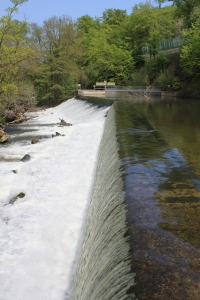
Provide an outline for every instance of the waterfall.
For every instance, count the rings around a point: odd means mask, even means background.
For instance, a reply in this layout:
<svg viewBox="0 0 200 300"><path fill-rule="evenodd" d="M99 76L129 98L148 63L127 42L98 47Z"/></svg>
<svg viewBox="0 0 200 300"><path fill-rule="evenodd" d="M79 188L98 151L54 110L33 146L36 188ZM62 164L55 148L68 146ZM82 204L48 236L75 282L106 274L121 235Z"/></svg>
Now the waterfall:
<svg viewBox="0 0 200 300"><path fill-rule="evenodd" d="M93 187L84 232L83 240L78 262L72 290L71 300L107 300L132 299L135 297L126 293L129 288L133 283L133 275L131 272L129 257L129 245L125 236L126 228L126 210L124 201L123 184L120 168L120 160L118 154L118 146L116 138L115 117L115 113L112 105L106 119L104 131L99 151Z"/></svg>

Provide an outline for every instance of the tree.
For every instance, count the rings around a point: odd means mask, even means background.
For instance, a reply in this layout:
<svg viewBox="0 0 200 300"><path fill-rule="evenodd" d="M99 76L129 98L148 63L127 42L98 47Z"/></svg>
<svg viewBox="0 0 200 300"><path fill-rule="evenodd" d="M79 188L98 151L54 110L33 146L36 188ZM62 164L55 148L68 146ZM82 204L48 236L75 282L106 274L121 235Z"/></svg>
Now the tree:
<svg viewBox="0 0 200 300"><path fill-rule="evenodd" d="M9 106L18 96L19 92L17 81L17 76L20 70L20 66L22 62L34 56L34 51L29 47L26 40L27 28L27 23L14 20L13 21L12 14L18 11L18 6L28 0L11 0L13 7L7 9L8 14L0 19L0 76L0 99L1 105L5 106Z"/></svg>
<svg viewBox="0 0 200 300"><path fill-rule="evenodd" d="M33 24L32 27L32 36L38 45L39 59L32 74L39 101L47 101L47 103L52 104L58 103L64 100L68 97L73 94L79 77L79 71L77 65L77 60L80 52L76 45L77 35L75 29L75 23L67 16L60 17L53 17L45 21L42 28Z"/></svg>
<svg viewBox="0 0 200 300"><path fill-rule="evenodd" d="M181 64L183 70L193 77L198 78L200 77L200 55L199 57L200 49L200 17L199 17L189 30L185 32L184 36L185 42L181 50L180 56Z"/></svg>
<svg viewBox="0 0 200 300"><path fill-rule="evenodd" d="M85 15L77 19L76 28L77 32L83 36L85 34L91 33L90 32L92 28L97 29L99 28L100 24L100 19L98 18L92 19L89 15Z"/></svg>
<svg viewBox="0 0 200 300"><path fill-rule="evenodd" d="M131 72L134 67L134 62L131 56L131 53L122 47L113 43L111 45L109 40L110 32L108 28L104 28L102 27L93 38L90 43L88 47L87 58L87 63L85 66L85 71L88 76L91 86L97 81L105 81L103 80L111 81L115 81L118 85L125 84L130 76Z"/></svg>
<svg viewBox="0 0 200 300"><path fill-rule="evenodd" d="M192 26L192 22L191 17L192 14L198 6L200 6L199 0L167 0L169 1L173 1L173 3L177 8L177 12L178 16L182 17L184 20L185 27L189 28Z"/></svg>
<svg viewBox="0 0 200 300"><path fill-rule="evenodd" d="M143 52L143 47L148 47L150 54L154 57L158 52L158 47L159 41L167 39L175 36L176 34L175 26L176 22L174 17L175 13L175 7L165 7L161 9L153 7L149 2L145 2L147 3L136 5L134 6L132 12L127 20L125 27L126 27L126 39L129 44L130 49L134 58L137 62L144 61Z"/></svg>
<svg viewBox="0 0 200 300"><path fill-rule="evenodd" d="M102 22L111 25L119 25L123 24L123 23L127 17L126 10L114 9L106 9L103 13L102 18Z"/></svg>
<svg viewBox="0 0 200 300"><path fill-rule="evenodd" d="M88 16L84 16L78 20L77 24L78 32L81 37L81 42L80 44L82 48L81 67L85 74L85 76L81 83L88 87L92 87L96 81L114 81L118 84L124 84L129 80L131 72L134 67L134 62L130 52L127 48L126 44L122 37L124 36L124 23L127 17L126 11L114 9L107 9L103 14L101 20L93 19Z"/></svg>
<svg viewBox="0 0 200 300"><path fill-rule="evenodd" d="M155 3L157 3L159 7L160 9L161 7L161 5L166 1L164 0L155 0Z"/></svg>
<svg viewBox="0 0 200 300"><path fill-rule="evenodd" d="M125 83L130 75L130 71L134 65L130 52L126 48L126 46L122 38L124 28L123 24L127 16L125 11L109 9L103 13L103 17L101 19L93 19L88 16L84 16L78 19L77 27L80 38L81 36L79 46L82 50L81 60L79 66L82 70L82 75L81 82L82 86L92 87L96 81L112 80L120 84Z"/></svg>

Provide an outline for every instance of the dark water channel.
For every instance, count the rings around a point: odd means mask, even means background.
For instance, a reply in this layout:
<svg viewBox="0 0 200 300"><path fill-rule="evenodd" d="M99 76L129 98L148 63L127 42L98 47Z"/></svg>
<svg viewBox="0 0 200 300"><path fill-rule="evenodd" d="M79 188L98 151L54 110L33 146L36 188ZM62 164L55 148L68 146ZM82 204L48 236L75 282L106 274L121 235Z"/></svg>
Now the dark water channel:
<svg viewBox="0 0 200 300"><path fill-rule="evenodd" d="M200 294L200 116L200 102L189 100L164 100L158 99L154 100L141 101L137 103L133 101L119 101L115 102L119 144L125 186L125 195L127 206L127 218L131 239L131 249L132 269L136 274L135 279L136 283L130 290L135 293L138 300L189 300L200 300Z"/></svg>

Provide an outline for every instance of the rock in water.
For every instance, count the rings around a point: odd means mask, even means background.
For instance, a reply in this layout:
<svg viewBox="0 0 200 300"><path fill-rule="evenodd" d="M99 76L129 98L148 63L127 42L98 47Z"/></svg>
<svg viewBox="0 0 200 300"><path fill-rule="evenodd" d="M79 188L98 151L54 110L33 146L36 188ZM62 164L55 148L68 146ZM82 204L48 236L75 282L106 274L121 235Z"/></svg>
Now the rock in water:
<svg viewBox="0 0 200 300"><path fill-rule="evenodd" d="M71 123L67 123L65 120L61 119L60 120L60 126L72 126L72 124Z"/></svg>
<svg viewBox="0 0 200 300"><path fill-rule="evenodd" d="M35 144L39 142L39 139L33 138L33 141L32 139L31 144Z"/></svg>
<svg viewBox="0 0 200 300"><path fill-rule="evenodd" d="M27 154L19 161L25 162L30 160L31 158L32 157L28 154Z"/></svg>
<svg viewBox="0 0 200 300"><path fill-rule="evenodd" d="M7 141L10 137L9 135L2 130L0 130L0 143L3 143Z"/></svg>

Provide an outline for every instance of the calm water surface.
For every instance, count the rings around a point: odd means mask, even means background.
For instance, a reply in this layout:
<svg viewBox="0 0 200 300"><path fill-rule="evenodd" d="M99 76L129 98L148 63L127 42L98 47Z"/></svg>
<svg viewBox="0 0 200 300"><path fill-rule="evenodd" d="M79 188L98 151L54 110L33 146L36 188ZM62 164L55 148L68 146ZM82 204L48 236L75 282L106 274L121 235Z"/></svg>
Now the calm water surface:
<svg viewBox="0 0 200 300"><path fill-rule="evenodd" d="M115 102L117 126L125 188L127 208L127 218L131 240L131 250L132 268L136 275L136 283L130 290L136 294L138 300L186 300L200 300L200 294L200 116L200 102L189 100L163 100L158 99L141 101L119 101Z"/></svg>

